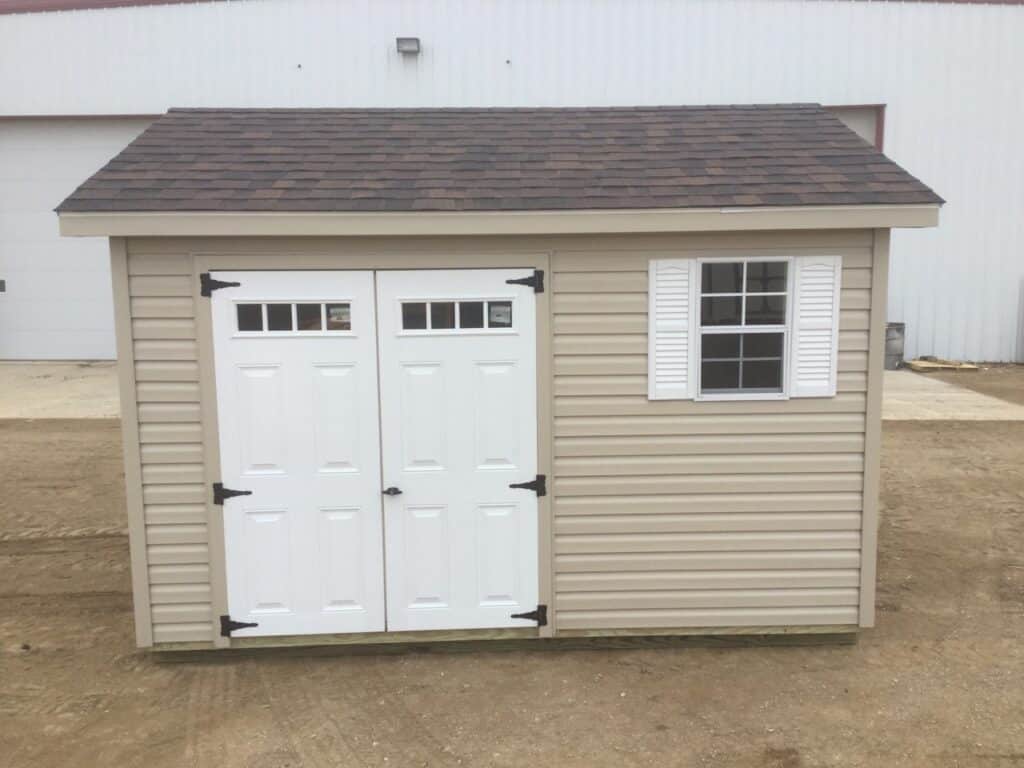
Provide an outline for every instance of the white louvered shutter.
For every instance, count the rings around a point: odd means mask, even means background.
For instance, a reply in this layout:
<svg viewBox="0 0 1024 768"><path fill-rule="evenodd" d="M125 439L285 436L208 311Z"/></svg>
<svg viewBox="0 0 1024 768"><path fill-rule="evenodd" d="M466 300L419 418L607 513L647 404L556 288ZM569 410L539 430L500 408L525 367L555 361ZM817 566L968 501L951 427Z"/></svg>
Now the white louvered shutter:
<svg viewBox="0 0 1024 768"><path fill-rule="evenodd" d="M794 259L795 269L790 378L790 397L826 397L835 395L837 382L838 337L841 271L841 256L801 256Z"/></svg>
<svg viewBox="0 0 1024 768"><path fill-rule="evenodd" d="M648 394L650 399L688 399L693 398L690 354L692 349L693 293L696 260L691 259L663 259L650 261L649 268Z"/></svg>

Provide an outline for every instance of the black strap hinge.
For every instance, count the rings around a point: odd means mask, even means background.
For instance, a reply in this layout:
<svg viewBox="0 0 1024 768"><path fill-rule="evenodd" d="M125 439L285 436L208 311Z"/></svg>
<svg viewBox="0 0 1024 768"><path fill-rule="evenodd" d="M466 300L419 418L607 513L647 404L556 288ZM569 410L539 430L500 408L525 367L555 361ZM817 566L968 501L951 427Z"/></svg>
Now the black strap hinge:
<svg viewBox="0 0 1024 768"><path fill-rule="evenodd" d="M225 488L222 483L217 482L212 484L213 490L213 503L216 505L223 505L226 499L238 496L252 495L252 491L246 490L237 490Z"/></svg>
<svg viewBox="0 0 1024 768"><path fill-rule="evenodd" d="M523 285L533 287L535 293L544 293L544 270L534 270L533 275L529 277L514 279L510 279L505 282L509 284Z"/></svg>
<svg viewBox="0 0 1024 768"><path fill-rule="evenodd" d="M511 618L536 621L538 626L547 626L547 606L543 604L539 604L536 609L537 610L518 614L511 614Z"/></svg>
<svg viewBox="0 0 1024 768"><path fill-rule="evenodd" d="M220 615L221 636L226 637L231 637L231 633L236 630L248 628L257 627L257 623L234 621L227 615Z"/></svg>
<svg viewBox="0 0 1024 768"><path fill-rule="evenodd" d="M214 278L207 272L199 274L200 280L200 292L201 296L207 297L211 296L212 291L224 288L233 287L240 287L241 283L237 282L222 281Z"/></svg>
<svg viewBox="0 0 1024 768"><path fill-rule="evenodd" d="M547 492L546 485L546 475L538 474L535 480L521 483L514 483L509 485L509 488L531 490L535 491L538 497L546 496Z"/></svg>

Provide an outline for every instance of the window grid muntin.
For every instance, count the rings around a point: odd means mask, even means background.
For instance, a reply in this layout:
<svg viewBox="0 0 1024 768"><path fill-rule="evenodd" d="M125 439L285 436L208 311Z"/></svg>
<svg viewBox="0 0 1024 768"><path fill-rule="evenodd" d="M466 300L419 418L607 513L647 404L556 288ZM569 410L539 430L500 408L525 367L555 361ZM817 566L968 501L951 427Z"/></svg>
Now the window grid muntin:
<svg viewBox="0 0 1024 768"><path fill-rule="evenodd" d="M788 386L786 364L790 336L789 325L792 308L792 282L793 278L792 261L790 257L753 257L715 260L702 260L698 262L700 273L696 282L697 303L698 351L696 370L698 385L698 396L737 398L765 396L785 396ZM748 291L748 265L752 263L781 263L786 265L785 276L786 291ZM747 296L782 296L785 300L782 323L774 324L760 324L748 325L746 321ZM740 324L703 326L703 299L707 297L740 297ZM740 291L704 292L704 265L741 263ZM743 388L743 360L754 362L779 361L779 388ZM737 388L713 389L703 389L703 366L705 362L738 362ZM781 334L781 357L742 358L742 336L748 334ZM703 358L703 338L707 335L721 335L733 334L741 336L740 358Z"/></svg>
<svg viewBox="0 0 1024 768"><path fill-rule="evenodd" d="M236 335L247 337L277 337L329 335L334 336L353 333L352 324L352 310L353 302L350 298L334 299L283 299L239 299L234 301L235 313L234 321ZM320 330L299 330L298 325L298 304L320 304ZM290 305L291 328L287 330L269 330L269 305ZM240 309L245 306L260 306L261 330L243 330L240 326ZM329 328L327 321L327 305L348 307L348 328Z"/></svg>
<svg viewBox="0 0 1024 768"><path fill-rule="evenodd" d="M472 296L452 298L419 298L399 299L398 306L400 334L417 335L461 335L507 333L515 331L515 303L512 297L487 297ZM433 304L455 304L455 326L451 328L433 328ZM409 328L405 327L404 307L411 304L424 304L426 315L426 328ZM482 304L482 326L463 326L462 304ZM509 317L509 325L492 325L491 310L492 305L508 305Z"/></svg>

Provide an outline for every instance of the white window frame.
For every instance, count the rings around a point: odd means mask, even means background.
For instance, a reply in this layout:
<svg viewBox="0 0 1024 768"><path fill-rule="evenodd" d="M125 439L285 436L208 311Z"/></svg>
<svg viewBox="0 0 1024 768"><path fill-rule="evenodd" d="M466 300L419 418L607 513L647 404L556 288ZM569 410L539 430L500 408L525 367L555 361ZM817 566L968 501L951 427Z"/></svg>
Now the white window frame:
<svg viewBox="0 0 1024 768"><path fill-rule="evenodd" d="M519 335L518 306L514 295L492 295L472 294L463 296L453 296L449 295L424 297L418 296L400 297L395 300L394 309L397 317L396 336L480 336ZM485 324L487 320L487 310L486 305L492 302L509 302L512 309L512 325L508 327L465 328L435 329L431 327L432 321L429 307L430 303L456 303L456 325L460 322L460 302L483 302L485 306ZM427 305L427 329L407 329L403 328L402 305L407 303L423 303Z"/></svg>
<svg viewBox="0 0 1024 768"><path fill-rule="evenodd" d="M236 298L232 299L234 331L233 338L262 338L266 339L283 338L305 338L351 336L358 335L357 329L343 330L326 330L326 304L348 304L352 313L356 301L350 296L319 299L315 298ZM238 304L261 304L263 331L238 331ZM297 304L321 304L321 330L297 331ZM288 331L268 330L268 304L290 304L293 330Z"/></svg>
<svg viewBox="0 0 1024 768"><path fill-rule="evenodd" d="M790 379L789 370L792 357L792 326L795 280L795 260L793 256L742 254L734 254L696 258L696 273L692 281L691 302L694 320L691 324L696 337L692 346L694 352L690 369L691 379L694 383L694 400L700 402L731 401L784 401L790 398ZM785 321L782 325L751 325L712 326L706 330L702 324L703 265L710 263L748 263L750 262L783 262L787 264ZM704 335L766 333L776 333L783 332L782 365L782 386L780 392L751 392L735 391L703 392L702 371L702 345ZM740 296L751 295L745 291L745 271L744 267L744 292L735 294L716 294L721 296L736 295ZM741 301L741 312L745 315L745 301Z"/></svg>

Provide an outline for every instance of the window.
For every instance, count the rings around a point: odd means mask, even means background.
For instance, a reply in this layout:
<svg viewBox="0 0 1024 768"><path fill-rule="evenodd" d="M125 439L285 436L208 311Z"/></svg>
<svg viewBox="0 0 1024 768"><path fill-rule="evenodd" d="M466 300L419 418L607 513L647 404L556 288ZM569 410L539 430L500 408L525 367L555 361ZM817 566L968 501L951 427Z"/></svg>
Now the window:
<svg viewBox="0 0 1024 768"><path fill-rule="evenodd" d="M347 302L269 302L265 303L236 303L237 331L249 334L264 333L268 335L315 333L345 331L351 331L351 304Z"/></svg>
<svg viewBox="0 0 1024 768"><path fill-rule="evenodd" d="M405 301L401 303L402 330L407 331L479 331L509 329L513 328L513 316L512 301L508 300L472 300Z"/></svg>
<svg viewBox="0 0 1024 768"><path fill-rule="evenodd" d="M784 353L787 328L788 260L739 261L706 261L701 264L700 287L700 355L699 392L703 395L738 393L770 394L783 392Z"/></svg>

